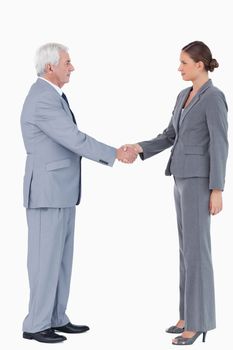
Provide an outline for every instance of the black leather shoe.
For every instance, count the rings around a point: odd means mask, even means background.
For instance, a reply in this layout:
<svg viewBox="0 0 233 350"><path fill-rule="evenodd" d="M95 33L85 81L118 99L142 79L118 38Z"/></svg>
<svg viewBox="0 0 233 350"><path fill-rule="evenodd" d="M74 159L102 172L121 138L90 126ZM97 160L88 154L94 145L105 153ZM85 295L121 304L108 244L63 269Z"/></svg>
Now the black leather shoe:
<svg viewBox="0 0 233 350"><path fill-rule="evenodd" d="M69 333L81 333L85 332L89 330L89 327L87 326L79 325L75 325L69 322L69 323L63 326L59 327L52 327L52 329L60 332Z"/></svg>
<svg viewBox="0 0 233 350"><path fill-rule="evenodd" d="M48 343L56 343L61 342L67 339L66 337L56 334L53 329L49 329L34 333L23 332L23 338L28 339L33 339L39 342Z"/></svg>

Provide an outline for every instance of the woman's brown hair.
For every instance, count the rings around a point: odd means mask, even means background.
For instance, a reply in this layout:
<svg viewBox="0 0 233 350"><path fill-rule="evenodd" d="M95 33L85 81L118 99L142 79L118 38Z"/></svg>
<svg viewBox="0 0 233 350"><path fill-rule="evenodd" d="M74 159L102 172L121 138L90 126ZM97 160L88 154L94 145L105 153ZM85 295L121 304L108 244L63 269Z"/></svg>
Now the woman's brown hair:
<svg viewBox="0 0 233 350"><path fill-rule="evenodd" d="M202 61L204 65L206 71L211 71L209 72L215 71L213 70L219 66L219 65L216 59L212 58L212 54L208 46L202 42L200 41L193 41L187 45L182 48L182 51L187 52L192 59L196 62Z"/></svg>

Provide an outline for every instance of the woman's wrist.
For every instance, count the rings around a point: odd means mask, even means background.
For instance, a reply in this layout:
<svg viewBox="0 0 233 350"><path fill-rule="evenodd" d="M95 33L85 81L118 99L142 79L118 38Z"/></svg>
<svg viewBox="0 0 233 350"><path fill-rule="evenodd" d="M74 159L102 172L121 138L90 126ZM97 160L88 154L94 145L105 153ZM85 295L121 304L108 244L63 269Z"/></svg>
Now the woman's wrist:
<svg viewBox="0 0 233 350"><path fill-rule="evenodd" d="M142 147L138 144L134 144L135 147L138 153L143 153L143 151Z"/></svg>
<svg viewBox="0 0 233 350"><path fill-rule="evenodd" d="M222 190L218 189L212 189L212 192L217 193L222 193Z"/></svg>

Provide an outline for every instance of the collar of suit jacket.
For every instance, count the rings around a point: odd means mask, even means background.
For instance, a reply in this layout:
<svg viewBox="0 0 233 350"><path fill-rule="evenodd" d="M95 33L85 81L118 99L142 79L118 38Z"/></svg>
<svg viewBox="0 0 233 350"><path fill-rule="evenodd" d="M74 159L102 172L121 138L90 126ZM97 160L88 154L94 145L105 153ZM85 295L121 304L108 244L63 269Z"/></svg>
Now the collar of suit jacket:
<svg viewBox="0 0 233 350"><path fill-rule="evenodd" d="M63 92L58 86L57 86L46 79L42 78L43 77L38 77L37 82L35 83L42 84L43 84L46 89L46 87L50 89L50 90L52 89L56 91L61 97Z"/></svg>
<svg viewBox="0 0 233 350"><path fill-rule="evenodd" d="M213 86L212 80L210 78L206 83L202 85L200 89L197 91L197 95L199 95L203 93L206 89Z"/></svg>

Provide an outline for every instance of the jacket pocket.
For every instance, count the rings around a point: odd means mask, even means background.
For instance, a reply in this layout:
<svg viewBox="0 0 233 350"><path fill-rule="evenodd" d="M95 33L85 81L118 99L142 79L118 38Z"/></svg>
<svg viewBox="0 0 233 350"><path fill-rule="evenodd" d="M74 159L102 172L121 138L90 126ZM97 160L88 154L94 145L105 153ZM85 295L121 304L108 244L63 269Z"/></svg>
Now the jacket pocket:
<svg viewBox="0 0 233 350"><path fill-rule="evenodd" d="M185 145L184 148L184 154L191 155L203 155L205 152L205 147L201 146L187 145Z"/></svg>
<svg viewBox="0 0 233 350"><path fill-rule="evenodd" d="M63 160L52 162L47 164L46 167L47 171L50 171L59 169L69 167L71 163L71 160L69 159L65 159Z"/></svg>

